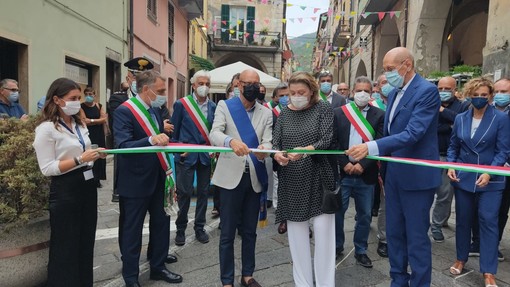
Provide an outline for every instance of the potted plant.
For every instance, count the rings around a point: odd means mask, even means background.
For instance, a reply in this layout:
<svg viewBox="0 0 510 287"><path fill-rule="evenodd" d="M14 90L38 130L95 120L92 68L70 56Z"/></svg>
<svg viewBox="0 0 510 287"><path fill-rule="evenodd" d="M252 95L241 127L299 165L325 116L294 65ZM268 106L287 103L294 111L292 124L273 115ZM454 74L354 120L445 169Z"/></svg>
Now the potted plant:
<svg viewBox="0 0 510 287"><path fill-rule="evenodd" d="M262 37L260 38L261 46L264 46L265 44L266 39L267 41L267 37Z"/></svg>
<svg viewBox="0 0 510 287"><path fill-rule="evenodd" d="M32 286L40 284L46 280L48 255L48 246L50 232L47 207L48 203L49 179L40 172L33 147L34 133L38 121L38 117L31 117L26 122L14 118L0 120L0 181L0 282L7 286Z"/></svg>
<svg viewBox="0 0 510 287"><path fill-rule="evenodd" d="M267 27L263 27L260 32L260 35L268 35L269 33L269 28Z"/></svg>

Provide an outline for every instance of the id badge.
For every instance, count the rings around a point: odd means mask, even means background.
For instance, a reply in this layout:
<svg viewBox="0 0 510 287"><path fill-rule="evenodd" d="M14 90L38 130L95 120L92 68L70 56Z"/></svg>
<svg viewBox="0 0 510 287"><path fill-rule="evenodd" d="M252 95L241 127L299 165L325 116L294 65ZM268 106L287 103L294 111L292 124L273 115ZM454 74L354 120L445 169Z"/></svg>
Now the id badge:
<svg viewBox="0 0 510 287"><path fill-rule="evenodd" d="M85 181L87 181L94 178L94 176L92 170L93 169L89 169L83 172L83 173Z"/></svg>

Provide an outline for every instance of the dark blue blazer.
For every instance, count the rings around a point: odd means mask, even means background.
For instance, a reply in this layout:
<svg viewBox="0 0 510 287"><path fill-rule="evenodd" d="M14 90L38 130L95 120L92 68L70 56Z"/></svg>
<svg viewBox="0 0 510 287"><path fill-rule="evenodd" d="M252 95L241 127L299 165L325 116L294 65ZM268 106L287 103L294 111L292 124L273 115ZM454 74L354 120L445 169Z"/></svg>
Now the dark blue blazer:
<svg viewBox="0 0 510 287"><path fill-rule="evenodd" d="M176 100L173 107L174 111L171 120L174 125L174 130L172 136L172 141L175 142L206 145L206 141L201 134L187 111L180 100ZM208 166L212 163L208 153L189 153L186 157L181 159L180 153L175 153L175 161L183 162L185 165L190 166L195 165L199 159L202 164ZM207 104L208 108L207 117L208 122L212 125L214 118L214 114L216 109L216 105L213 101L209 100Z"/></svg>
<svg viewBox="0 0 510 287"><path fill-rule="evenodd" d="M384 123L384 137L376 140L380 155L409 158L433 160L439 160L437 127L440 103L440 99L437 87L416 74L404 93L394 113L391 123L391 131L388 131L389 118L398 90L394 89L388 96L388 103ZM437 188L441 182L441 169L396 163L386 163L383 168L386 180L390 179L403 190L421 190Z"/></svg>
<svg viewBox="0 0 510 287"><path fill-rule="evenodd" d="M117 157L117 167L118 171L117 188L119 195L132 198L147 197L152 195L165 179L165 173L162 168L156 153L148 153L144 154L119 154ZM123 148L146 147L151 145L146 134L130 110L125 105L120 105L115 111L113 125L114 140L117 148ZM160 130L163 134L163 122L160 113L160 109L153 109L155 113Z"/></svg>
<svg viewBox="0 0 510 287"><path fill-rule="evenodd" d="M507 159L510 148L510 122L508 117L505 113L498 111L495 107L488 105L480 123L472 139L471 136L471 130L473 115L473 110L471 109L457 116L454 123L450 144L448 151L447 158L448 162L454 162L498 166L503 166ZM461 181L451 183L455 188L473 192L478 192L496 190L503 190L505 186L505 176L500 176L492 175L488 185L482 188L477 187L475 183L480 174L471 172L457 171L457 176Z"/></svg>

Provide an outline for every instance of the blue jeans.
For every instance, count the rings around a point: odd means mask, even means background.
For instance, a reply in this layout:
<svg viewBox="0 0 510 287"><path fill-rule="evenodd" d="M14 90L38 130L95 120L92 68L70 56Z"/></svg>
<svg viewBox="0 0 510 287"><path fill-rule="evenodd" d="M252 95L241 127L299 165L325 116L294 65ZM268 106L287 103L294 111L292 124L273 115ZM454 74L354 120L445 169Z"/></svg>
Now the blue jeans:
<svg viewBox="0 0 510 287"><path fill-rule="evenodd" d="M336 248L344 249L343 248L345 240L344 227L344 217L349 205L349 199L352 195L355 201L356 215L357 219L353 238L356 254L365 254L369 243L367 243L370 230L371 218L372 220L371 212L373 201L374 185L370 185L365 183L360 176L345 176L341 182L342 204L342 209L335 214L336 242Z"/></svg>

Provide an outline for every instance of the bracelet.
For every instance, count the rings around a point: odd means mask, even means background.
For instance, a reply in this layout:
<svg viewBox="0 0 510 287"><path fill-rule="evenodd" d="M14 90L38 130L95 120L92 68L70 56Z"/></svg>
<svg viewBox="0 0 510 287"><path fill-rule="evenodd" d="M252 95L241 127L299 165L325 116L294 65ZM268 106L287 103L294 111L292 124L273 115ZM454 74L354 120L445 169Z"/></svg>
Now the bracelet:
<svg viewBox="0 0 510 287"><path fill-rule="evenodd" d="M73 159L76 166L80 165L78 158L79 157L74 157Z"/></svg>
<svg viewBox="0 0 510 287"><path fill-rule="evenodd" d="M77 159L79 165L83 164L82 156L79 156Z"/></svg>
<svg viewBox="0 0 510 287"><path fill-rule="evenodd" d="M94 123L94 119L91 119L91 123Z"/></svg>

